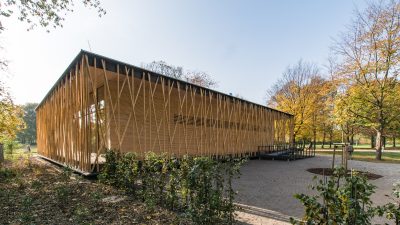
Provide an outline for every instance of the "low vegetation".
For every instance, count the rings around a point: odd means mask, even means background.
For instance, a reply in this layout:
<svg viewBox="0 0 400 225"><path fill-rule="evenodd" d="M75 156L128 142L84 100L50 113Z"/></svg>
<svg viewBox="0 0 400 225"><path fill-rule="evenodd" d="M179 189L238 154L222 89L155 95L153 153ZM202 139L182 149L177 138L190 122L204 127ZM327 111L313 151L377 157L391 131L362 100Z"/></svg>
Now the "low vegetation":
<svg viewBox="0 0 400 225"><path fill-rule="evenodd" d="M124 191L117 189L109 185L105 185L94 180L88 180L74 174L69 170L56 169L42 161L21 152L18 159L16 157L16 151L11 159L6 153L6 160L4 164L0 166L0 216L1 224L118 224L188 224L175 212L156 206L151 210L142 202L136 199L126 195Z"/></svg>
<svg viewBox="0 0 400 225"><path fill-rule="evenodd" d="M147 153L144 160L139 160L135 154L129 153L123 155L113 151L108 151L106 155L107 161L103 168L98 180L88 180L72 173L70 169L55 168L31 155L37 150L33 147L31 152L21 149L7 151L5 163L0 165L0 216L2 224L142 224L234 224L236 207L233 202L236 194L232 187L232 180L239 176L239 169L243 160L228 158L219 161L206 157L192 157L186 156L180 159L161 154Z"/></svg>
<svg viewBox="0 0 400 225"><path fill-rule="evenodd" d="M32 145L30 153L28 150L27 152L26 146L24 146L16 142L12 142L15 144L7 145L6 143L5 148L5 160L9 162L17 162L23 159L27 160L28 159L37 152L37 147ZM12 150L11 148L10 150L9 146L13 146Z"/></svg>
<svg viewBox="0 0 400 225"><path fill-rule="evenodd" d="M319 193L314 196L309 196L305 194L298 194L294 196L301 201L305 208L305 213L301 221L297 221L291 217L292 224L344 224L349 225L366 224L371 224L371 219L377 216L386 216L387 219L393 221L395 225L400 225L400 184L395 184L393 190L393 197L389 198L393 201L382 206L374 206L371 197L376 187L368 182L367 177L353 170L350 174L342 167L335 169L332 176L318 180L311 188Z"/></svg>
<svg viewBox="0 0 400 225"><path fill-rule="evenodd" d="M109 150L106 155L106 162L100 176L100 180L106 183L124 190L134 198L142 201L151 210L158 206L177 212L190 222L196 224L233 224L236 207L234 204L234 198L236 194L232 187L232 180L238 176L240 166L243 161L242 159L233 159L228 157L220 161L215 160L208 157L195 157L185 156L180 159L163 154L147 153L144 160L140 161L134 154L130 153L122 155L114 151Z"/></svg>

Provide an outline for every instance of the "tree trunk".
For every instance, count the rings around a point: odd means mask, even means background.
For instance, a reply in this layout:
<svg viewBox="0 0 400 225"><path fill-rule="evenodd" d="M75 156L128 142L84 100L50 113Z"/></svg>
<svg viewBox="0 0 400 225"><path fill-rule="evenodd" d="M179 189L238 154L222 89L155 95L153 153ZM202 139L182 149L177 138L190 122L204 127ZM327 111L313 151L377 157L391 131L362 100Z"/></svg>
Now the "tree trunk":
<svg viewBox="0 0 400 225"><path fill-rule="evenodd" d="M326 139L326 133L324 129L323 136L322 145L322 149L324 149L324 147Z"/></svg>
<svg viewBox="0 0 400 225"><path fill-rule="evenodd" d="M382 158L382 146L383 142L382 137L382 131L378 130L376 134L376 141L375 139L376 145L375 144L376 154L376 160L381 160Z"/></svg>
<svg viewBox="0 0 400 225"><path fill-rule="evenodd" d="M329 148L331 149L332 148L333 138L333 131L330 131L330 135Z"/></svg>
<svg viewBox="0 0 400 225"><path fill-rule="evenodd" d="M352 126L351 129L349 131L349 139L348 143L351 145L353 145L354 137L354 129Z"/></svg>
<svg viewBox="0 0 400 225"><path fill-rule="evenodd" d="M393 146L395 149L396 145L396 138L397 137L393 136Z"/></svg>
<svg viewBox="0 0 400 225"><path fill-rule="evenodd" d="M3 144L0 143L0 163L4 161L4 155Z"/></svg>
<svg viewBox="0 0 400 225"><path fill-rule="evenodd" d="M386 136L383 136L383 145L386 149Z"/></svg>
<svg viewBox="0 0 400 225"><path fill-rule="evenodd" d="M296 134L293 134L293 140L292 141L295 146L296 144Z"/></svg>
<svg viewBox="0 0 400 225"><path fill-rule="evenodd" d="M316 147L316 138L317 134L316 129L314 129L313 134L313 140L314 150Z"/></svg>

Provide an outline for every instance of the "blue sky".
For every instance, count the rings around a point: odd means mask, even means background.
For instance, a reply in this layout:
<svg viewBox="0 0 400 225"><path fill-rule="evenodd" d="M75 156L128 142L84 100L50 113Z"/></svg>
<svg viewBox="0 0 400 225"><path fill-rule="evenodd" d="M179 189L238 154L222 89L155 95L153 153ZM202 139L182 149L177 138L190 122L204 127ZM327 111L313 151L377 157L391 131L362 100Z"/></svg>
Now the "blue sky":
<svg viewBox="0 0 400 225"><path fill-rule="evenodd" d="M218 90L227 93L238 94L251 101L265 105L266 90L276 82L288 65L296 63L300 59L317 63L322 67L326 62L333 40L350 22L356 7L362 9L365 5L365 1L337 0L270 1L208 0L197 1L189 0L148 0L142 1L122 0L118 1L104 0L102 5L108 12L103 18L97 18L95 10L86 9L76 1L75 12L67 15L63 27L46 33L44 29L39 28L32 31L26 31L27 25L19 22L14 18L4 20L3 24L7 28L0 37L0 44L4 46L3 54L10 60L9 77L7 81L17 103L40 102L44 96L81 48L89 50L88 40L93 52L136 65L157 60L163 60L170 64L181 66L187 69L206 71L218 82Z"/></svg>

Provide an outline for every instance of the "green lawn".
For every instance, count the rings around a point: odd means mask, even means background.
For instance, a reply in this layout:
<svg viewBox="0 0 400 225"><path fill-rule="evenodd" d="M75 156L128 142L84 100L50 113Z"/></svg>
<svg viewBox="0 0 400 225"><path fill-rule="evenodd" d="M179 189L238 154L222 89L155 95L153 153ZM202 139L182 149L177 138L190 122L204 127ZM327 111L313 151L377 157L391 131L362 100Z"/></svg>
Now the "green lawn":
<svg viewBox="0 0 400 225"><path fill-rule="evenodd" d="M371 149L371 144L361 144L357 145L353 145L354 148L365 149Z"/></svg>
<svg viewBox="0 0 400 225"><path fill-rule="evenodd" d="M373 151L359 151L355 150L352 156L353 161L354 160L368 161L375 162L395 163L400 163L400 152L383 152L381 161L375 160L375 152ZM316 154L321 155L332 155L334 151L330 150L326 150L322 151L317 149ZM340 157L342 153L341 149L336 151L336 157Z"/></svg>
<svg viewBox="0 0 400 225"><path fill-rule="evenodd" d="M371 149L371 145L369 144L359 144L358 145L354 145L352 146L356 149ZM386 149L394 149L392 144L387 144L386 147ZM322 149L322 145L321 144L317 144L316 147L318 149ZM329 149L329 144L325 144L324 147L324 149ZM395 149L400 149L400 148L397 144ZM333 144L332 147L333 149Z"/></svg>
<svg viewBox="0 0 400 225"><path fill-rule="evenodd" d="M31 146L31 153L27 152L25 146L20 148L19 148L12 151L12 155L8 150L5 150L5 158L6 160L15 161L21 158L27 158L32 154L38 153L37 152L37 146Z"/></svg>

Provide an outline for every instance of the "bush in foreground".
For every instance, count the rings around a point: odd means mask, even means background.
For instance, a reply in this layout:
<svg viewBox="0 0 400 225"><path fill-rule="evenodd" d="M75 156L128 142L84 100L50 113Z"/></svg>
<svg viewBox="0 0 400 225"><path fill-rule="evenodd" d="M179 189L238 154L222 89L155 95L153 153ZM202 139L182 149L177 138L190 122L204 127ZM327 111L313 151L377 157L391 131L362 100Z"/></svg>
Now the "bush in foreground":
<svg viewBox="0 0 400 225"><path fill-rule="evenodd" d="M318 224L333 224L346 225L371 224L371 219L375 216L381 216L385 215L388 220L394 220L396 225L399 225L400 213L400 184L395 185L393 193L395 203L389 203L383 206L374 207L371 197L376 187L368 182L366 176L355 171L351 171L349 175L344 168L339 167L335 169L332 176L328 178L324 176L323 179L318 180L315 186L311 186L312 190L316 190L319 195L311 196L303 194L298 194L294 196L301 201L305 208L305 213L301 221L291 218L291 224L305 224L309 225Z"/></svg>
<svg viewBox="0 0 400 225"><path fill-rule="evenodd" d="M144 159L140 160L135 154L131 153L121 154L116 151L109 150L106 154L106 162L99 177L102 182L124 189L134 197L141 200L147 205L149 209L153 209L156 205L164 207L171 210L181 212L195 224L233 224L236 207L234 204L234 200L236 193L233 189L232 185L232 181L239 176L239 169L244 160L227 157L221 160L215 160L208 157L197 157L185 156L179 159L165 154L157 154L150 152L146 153Z"/></svg>

